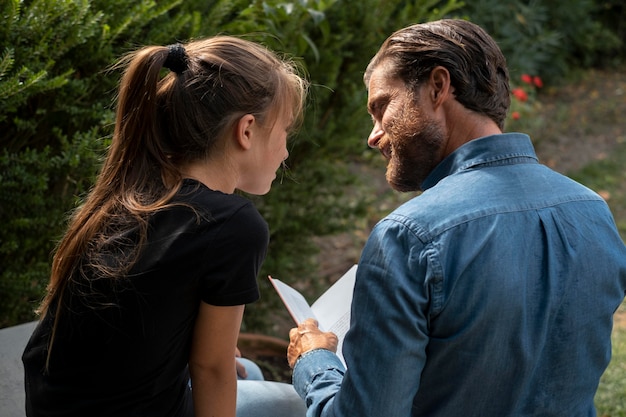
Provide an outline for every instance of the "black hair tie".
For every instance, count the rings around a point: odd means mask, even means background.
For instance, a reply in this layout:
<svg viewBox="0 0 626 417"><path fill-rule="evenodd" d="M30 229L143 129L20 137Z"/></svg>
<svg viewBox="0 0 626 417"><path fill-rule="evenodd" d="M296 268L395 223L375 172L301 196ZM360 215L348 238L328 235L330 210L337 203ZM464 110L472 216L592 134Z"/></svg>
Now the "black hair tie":
<svg viewBox="0 0 626 417"><path fill-rule="evenodd" d="M188 69L188 57L185 49L183 45L179 43L171 45L167 47L169 52L163 66L178 74L180 74Z"/></svg>

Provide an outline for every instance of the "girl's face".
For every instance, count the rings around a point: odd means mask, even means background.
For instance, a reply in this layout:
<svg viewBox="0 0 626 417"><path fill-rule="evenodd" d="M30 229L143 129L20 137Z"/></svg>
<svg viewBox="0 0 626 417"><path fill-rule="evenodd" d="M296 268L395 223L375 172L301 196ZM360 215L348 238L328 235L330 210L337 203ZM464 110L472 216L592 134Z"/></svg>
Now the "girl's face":
<svg viewBox="0 0 626 417"><path fill-rule="evenodd" d="M276 177L277 171L289 155L286 145L287 141L287 137L291 127L293 118L291 114L283 111L278 114L274 122L269 122L267 127L257 124L254 129L254 133L250 157L243 170L240 174L240 183L237 188L248 193L258 195L263 195L270 191L272 182Z"/></svg>

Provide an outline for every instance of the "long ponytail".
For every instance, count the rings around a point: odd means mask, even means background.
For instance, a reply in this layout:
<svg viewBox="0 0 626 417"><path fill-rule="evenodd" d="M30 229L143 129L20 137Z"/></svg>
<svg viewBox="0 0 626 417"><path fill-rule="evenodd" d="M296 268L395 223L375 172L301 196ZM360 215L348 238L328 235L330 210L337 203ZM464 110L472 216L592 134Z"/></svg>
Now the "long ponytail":
<svg viewBox="0 0 626 417"><path fill-rule="evenodd" d="M145 240L146 215L164 205L180 187L180 174L168 159L165 150L160 146L161 140L157 122L157 89L163 64L169 54L166 47L148 47L123 58L118 65L127 67L120 84L115 129L111 145L96 183L82 206L76 210L71 219L66 233L58 245L53 260L50 281L47 294L38 310L39 314L45 314L51 302L58 294L60 298L82 255L88 252L91 243L98 240L97 236L107 225L125 223L141 229L141 241ZM110 270L108 275L116 275L120 270ZM100 264L99 269L106 272L106 268Z"/></svg>

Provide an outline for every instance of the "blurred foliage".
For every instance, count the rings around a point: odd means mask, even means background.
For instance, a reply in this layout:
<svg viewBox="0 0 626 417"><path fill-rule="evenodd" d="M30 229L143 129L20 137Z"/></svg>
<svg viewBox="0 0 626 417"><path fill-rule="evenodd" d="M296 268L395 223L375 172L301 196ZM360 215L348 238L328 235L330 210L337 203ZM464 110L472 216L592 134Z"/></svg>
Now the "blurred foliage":
<svg viewBox="0 0 626 417"><path fill-rule="evenodd" d="M29 321L47 282L52 251L65 226L66 214L77 207L92 183L112 133L114 95L119 73L106 71L123 53L145 44L164 44L223 33L244 36L299 61L312 84L305 122L299 134L291 139L289 165L268 195L253 199L270 224L272 242L261 278L270 272L288 282L316 282L315 246L311 237L334 233L355 222L365 211L369 201L348 191L357 178L349 172L360 161L371 122L365 110L366 93L362 80L363 70L384 39L395 30L406 25L451 16L467 16L492 32L517 70L548 77L553 72L556 76L579 64L593 64L596 57L616 43L610 32L589 16L610 20L621 3L575 0L576 6L560 6L557 1L506 2L479 0L466 5L457 0L293 0L158 0L5 0L0 3L0 195L0 327ZM263 299L248 309L243 329L271 333L273 311L281 310L272 291L263 290ZM623 30L621 20L615 20L615 30ZM321 289L312 286L310 296Z"/></svg>
<svg viewBox="0 0 626 417"><path fill-rule="evenodd" d="M626 171L624 168L624 161L626 161L626 137L622 136L619 140L619 146L612 150L609 155L586 166L582 170L569 174L570 177L596 191L605 198L614 216L617 227L624 241L626 242Z"/></svg>
<svg viewBox="0 0 626 417"><path fill-rule="evenodd" d="M453 9L456 1L365 1L358 3L338 0L258 1L224 0L213 1L197 0L129 1L115 0L11 0L0 3L0 129L3 133L0 152L0 194L2 198L0 240L0 327L30 320L47 282L51 253L64 230L66 214L77 207L93 181L112 132L114 94L119 74L105 71L125 52L145 44L166 44L220 33L244 36L300 61L312 83L310 107L301 133L291 141L289 169L271 194L254 200L271 225L272 243L263 275L270 271L289 281L316 273L311 255L315 250L309 237L338 231L362 210L363 202L349 202L343 190L355 179L346 174L348 164L360 151L370 121L364 109L363 69L388 31L403 24L408 14L419 20L437 19ZM251 331L270 325L266 310L277 303L271 295L254 306L243 327ZM368 27L364 36L353 28Z"/></svg>
<svg viewBox="0 0 626 417"><path fill-rule="evenodd" d="M619 51L624 49L624 6L621 0L602 1L598 0L572 0L565 2L558 0L472 0L461 11L474 22L482 26L496 39L507 59L512 78L518 78L523 74L535 74L541 76L548 84L558 84L572 70L610 64L609 58L620 57ZM615 19L613 13L619 11L623 19Z"/></svg>

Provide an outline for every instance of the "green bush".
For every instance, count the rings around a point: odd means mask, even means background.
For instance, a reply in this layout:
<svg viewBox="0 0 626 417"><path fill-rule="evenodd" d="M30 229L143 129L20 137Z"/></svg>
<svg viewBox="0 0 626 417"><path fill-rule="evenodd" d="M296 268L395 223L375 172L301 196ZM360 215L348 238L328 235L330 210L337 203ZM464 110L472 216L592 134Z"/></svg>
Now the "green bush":
<svg viewBox="0 0 626 417"><path fill-rule="evenodd" d="M376 1L301 0L292 2L225 0L217 1L195 0L140 1L104 0L11 0L0 5L0 14L5 24L0 27L0 45L6 45L0 53L0 129L4 135L0 152L0 192L2 196L0 240L0 327L29 320L47 282L51 253L65 226L66 214L78 205L91 184L112 131L112 99L119 74L104 71L123 53L142 44L162 44L220 33L244 35L294 57L300 57L312 81L311 104L302 133L292 141L290 169L272 194L255 200L272 228L272 245L265 270L289 279L313 273L311 236L337 231L359 213L359 205L347 202L342 188L352 180L346 175L348 163L360 150L370 121L364 110L363 67L387 34L411 15L416 20L436 19L452 8L455 1L420 0L408 5L400 0L380 4ZM257 305L248 330L264 326L271 297ZM366 25L365 36L353 29ZM441 10L427 11L442 3Z"/></svg>
<svg viewBox="0 0 626 417"><path fill-rule="evenodd" d="M618 26L624 23L614 22L610 25L604 24L609 21L602 17L607 2L599 0L573 0L565 2L560 0L514 0L503 2L499 0L472 0L461 11L474 22L482 26L497 40L507 59L512 76L516 78L525 73L539 75L550 84L557 83L574 69L587 68L603 62L605 56L614 56L623 43L618 36Z"/></svg>
<svg viewBox="0 0 626 417"><path fill-rule="evenodd" d="M181 1L162 1L158 6L152 1L129 2L120 0L96 1L55 0L11 1L1 3L0 12L4 24L0 26L0 45L4 45L0 63L0 131L4 132L0 152L0 193L2 197L0 240L0 327L34 319L33 312L48 280L51 253L65 226L66 214L77 205L92 183L112 130L112 98L117 76L103 71L135 43L170 42L174 26L179 33L191 33L191 16L168 15ZM158 29L151 24L161 18Z"/></svg>
<svg viewBox="0 0 626 417"><path fill-rule="evenodd" d="M591 62L612 38L592 19L574 20L596 10L590 0L574 0L580 7L557 7L549 2L507 2L506 6L495 0L478 0L462 8L459 0L293 0L161 0L6 0L0 4L0 127L3 133L0 151L0 266L0 327L33 319L32 311L47 285L50 256L57 240L65 228L65 215L78 205L92 182L112 131L114 93L119 74L105 71L122 54L140 45L169 43L222 33L241 35L300 60L312 83L311 92L304 127L290 143L289 167L268 195L254 200L270 224L272 242L262 276L271 273L287 281L305 280L315 284L314 246L310 237L339 231L363 214L368 203L346 191L355 179L349 169L362 157L371 122L365 110L366 92L362 82L363 70L384 39L393 31L409 24L456 15L468 16L494 34L516 70L547 76L548 69L560 74L580 56ZM283 311L271 290L263 290L263 299L249 310L244 323L245 331L264 331L272 325L269 310ZM313 284L306 295L314 298L320 290ZM565 49L561 44L565 38L571 41Z"/></svg>
<svg viewBox="0 0 626 417"><path fill-rule="evenodd" d="M613 67L618 66L623 62L626 55L626 3L622 0L597 0L598 6L594 18L613 32L619 41L619 45L614 50L607 53L598 55L597 60L594 64L599 67Z"/></svg>

